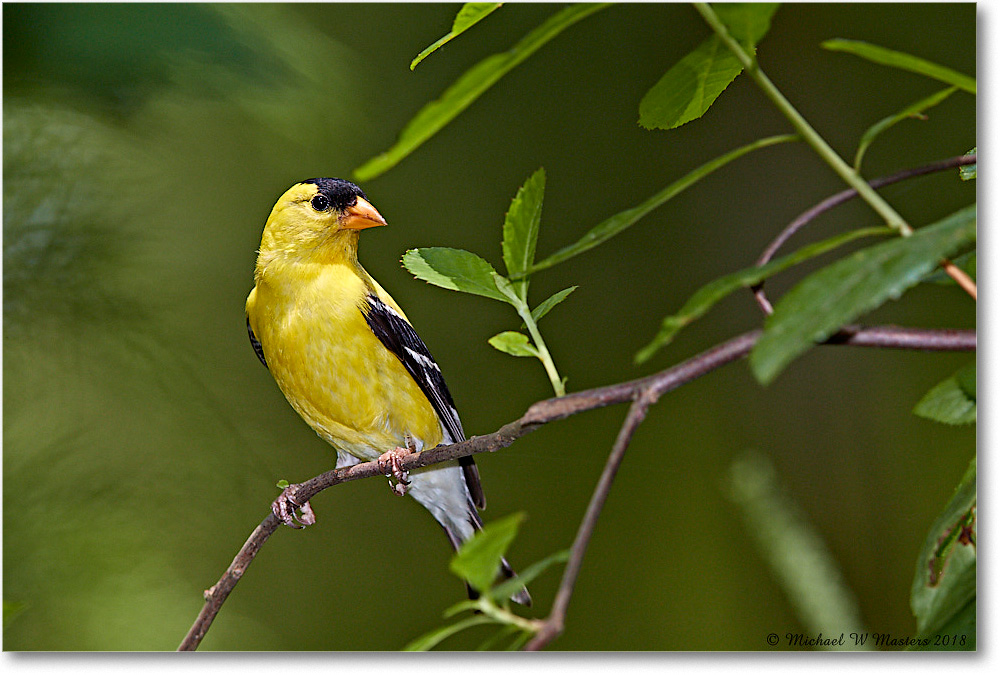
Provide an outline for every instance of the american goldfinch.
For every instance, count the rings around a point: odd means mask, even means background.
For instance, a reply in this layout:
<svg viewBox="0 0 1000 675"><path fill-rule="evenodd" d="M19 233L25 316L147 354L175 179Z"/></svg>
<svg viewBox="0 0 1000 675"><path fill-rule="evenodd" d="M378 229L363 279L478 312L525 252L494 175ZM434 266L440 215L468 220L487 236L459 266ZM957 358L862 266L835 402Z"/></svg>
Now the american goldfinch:
<svg viewBox="0 0 1000 675"><path fill-rule="evenodd" d="M360 230L387 224L359 187L345 179L313 178L294 185L279 198L265 224L254 275L255 285L246 302L247 326L252 347L294 409L325 440L337 449L339 467L376 460L397 475L399 493L407 492L433 514L455 549L483 526L477 510L486 505L476 465L471 457L420 469L407 476L396 465L401 454L465 440L461 422L438 365L395 301L363 268L356 257ZM275 513L288 525L313 523L310 506L291 503L284 495L275 502ZM523 604L531 604L526 588L511 598ZM509 578L515 575L507 561L502 559L500 573ZM302 509L302 519L295 516L296 508Z"/></svg>

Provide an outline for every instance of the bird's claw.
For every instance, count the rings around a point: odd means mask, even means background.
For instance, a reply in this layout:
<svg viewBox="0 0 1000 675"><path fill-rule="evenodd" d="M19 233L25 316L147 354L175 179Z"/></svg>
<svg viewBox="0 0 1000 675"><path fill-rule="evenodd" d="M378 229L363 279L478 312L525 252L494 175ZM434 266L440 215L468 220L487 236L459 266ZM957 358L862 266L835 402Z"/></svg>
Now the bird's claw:
<svg viewBox="0 0 1000 675"><path fill-rule="evenodd" d="M297 486L291 485L282 491L281 495L272 503L272 512L282 524L297 529L314 524L317 519L308 501L300 505L293 497L292 492Z"/></svg>
<svg viewBox="0 0 1000 675"><path fill-rule="evenodd" d="M400 465L401 460L412 453L413 449L397 447L379 456L376 460L380 471L389 478L390 487L394 494L401 496L405 495L410 483L407 471L403 470ZM408 446L411 443L408 438ZM392 482L395 477L395 483Z"/></svg>

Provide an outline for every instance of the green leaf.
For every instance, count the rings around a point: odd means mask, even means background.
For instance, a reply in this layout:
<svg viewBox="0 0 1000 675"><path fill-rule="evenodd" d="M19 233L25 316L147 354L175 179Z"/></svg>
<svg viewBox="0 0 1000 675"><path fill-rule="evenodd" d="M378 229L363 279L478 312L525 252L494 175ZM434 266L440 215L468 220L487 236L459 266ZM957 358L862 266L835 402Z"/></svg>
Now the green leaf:
<svg viewBox="0 0 1000 675"><path fill-rule="evenodd" d="M502 247L504 261L509 275L513 277L525 274L534 261L538 234L539 233L546 175L544 169L539 168L524 184L517 192L505 217L503 228L503 238ZM521 298L526 300L528 284L527 280L515 282L515 288Z"/></svg>
<svg viewBox="0 0 1000 675"><path fill-rule="evenodd" d="M963 627L968 630L966 644L946 645L942 646L963 649L975 649L975 630L976 574L976 525L975 518L977 497L976 461L974 457L953 496L928 533L916 565L916 572L911 591L911 607L916 618L919 637L950 634L953 627ZM928 649L941 648L930 643Z"/></svg>
<svg viewBox="0 0 1000 675"><path fill-rule="evenodd" d="M501 640L520 631L518 626L512 624L508 624L502 626L491 636L478 645L474 651L487 651L491 649Z"/></svg>
<svg viewBox="0 0 1000 675"><path fill-rule="evenodd" d="M636 364L644 363L658 351L670 343L679 331L703 315L721 300L736 290L753 286L774 275L799 263L827 252L853 240L866 236L893 234L891 230L884 227L854 230L804 247L790 254L772 261L762 266L753 266L716 279L702 287L691 296L678 312L665 318L659 331L652 341L638 352L635 357Z"/></svg>
<svg viewBox="0 0 1000 675"><path fill-rule="evenodd" d="M519 313L523 312L528 313L527 305L517 293L512 281L494 271L492 277L495 287L505 301L517 308Z"/></svg>
<svg viewBox="0 0 1000 675"><path fill-rule="evenodd" d="M410 64L410 71L427 56L487 16L504 3L465 3L455 17L451 31L422 51L418 55Z"/></svg>
<svg viewBox="0 0 1000 675"><path fill-rule="evenodd" d="M471 104L501 78L565 29L608 5L583 3L570 6L560 11L530 32L509 50L489 56L468 70L445 91L440 98L424 106L403 129L397 142L387 151L371 159L355 170L353 176L356 181L368 181L387 171L429 139Z"/></svg>
<svg viewBox="0 0 1000 675"><path fill-rule="evenodd" d="M467 611L476 611L480 606L480 601L478 600L467 599L458 602L446 609L443 613L443 617L447 619Z"/></svg>
<svg viewBox="0 0 1000 675"><path fill-rule="evenodd" d="M955 375L956 382L964 394L969 398L975 400L977 396L977 384L975 363L973 362L971 366L959 370Z"/></svg>
<svg viewBox="0 0 1000 675"><path fill-rule="evenodd" d="M797 135L782 135L765 138L735 149L700 166L638 205L614 215L594 227L573 244L566 246L539 262L531 266L529 272L533 273L548 268L591 249L627 229L649 213L703 178L734 160L754 150L781 143L800 140Z"/></svg>
<svg viewBox="0 0 1000 675"><path fill-rule="evenodd" d="M452 27L452 33L459 34L477 23L502 5L504 3L466 3L457 14Z"/></svg>
<svg viewBox="0 0 1000 675"><path fill-rule="evenodd" d="M516 535L519 527L526 515L522 512L518 512L501 519L488 523L470 539L465 542L451 560L450 565L451 571L469 583L473 588L485 592L490 588L497 575L501 559Z"/></svg>
<svg viewBox="0 0 1000 675"><path fill-rule="evenodd" d="M550 567L556 564L564 563L569 559L570 549L565 549L552 554L540 561L534 563L526 568L514 578L506 580L490 590L490 596L496 601L501 601L514 595L523 587L527 585Z"/></svg>
<svg viewBox="0 0 1000 675"><path fill-rule="evenodd" d="M976 363L973 361L950 377L938 384L925 394L913 410L914 414L932 420L948 424L958 425L976 422L977 414L976 383Z"/></svg>
<svg viewBox="0 0 1000 675"><path fill-rule="evenodd" d="M289 487L290 483L286 480L285 479L281 479L276 483L276 487L283 490Z"/></svg>
<svg viewBox="0 0 1000 675"><path fill-rule="evenodd" d="M850 53L875 63L909 71L926 76L957 87L972 94L976 94L976 79L917 57L862 41L843 39L830 39L820 45L827 50Z"/></svg>
<svg viewBox="0 0 1000 675"><path fill-rule="evenodd" d="M959 88L949 87L912 104L895 114L884 118L869 128L863 135L856 153L854 163L854 171L859 171L864 154L876 137L902 120L912 118L919 118L925 110L938 104L947 98Z"/></svg>
<svg viewBox="0 0 1000 675"><path fill-rule="evenodd" d="M504 331L488 339L489 344L501 351L514 356L523 357L538 357L538 352L536 348L530 344L528 336L516 331Z"/></svg>
<svg viewBox="0 0 1000 675"><path fill-rule="evenodd" d="M455 623L437 628L417 638L406 645L402 651L428 651L447 638L461 631L476 625L495 623L495 621L489 617L480 615L476 615Z"/></svg>
<svg viewBox="0 0 1000 675"><path fill-rule="evenodd" d="M730 464L727 478L728 496L738 507L748 533L771 570L771 574L787 598L802 628L808 633L825 632L836 626L836 633L866 632L856 597L839 566L837 558L830 550L818 528L781 483L773 463L766 456L750 451ZM844 645L824 645L816 648L859 650L871 648L871 644L853 644L853 640Z"/></svg>
<svg viewBox="0 0 1000 675"><path fill-rule="evenodd" d="M520 651L521 649L533 635L527 631L522 631L505 649L505 651Z"/></svg>
<svg viewBox="0 0 1000 675"><path fill-rule="evenodd" d="M645 95L640 103L640 125L647 129L672 129L702 116L717 98L743 70L742 64L717 35L712 35L670 69ZM713 8L735 39L743 43L752 53L756 44L766 33L777 4L715 4Z"/></svg>
<svg viewBox="0 0 1000 675"><path fill-rule="evenodd" d="M976 251L973 250L954 257L952 260L953 264L963 271L974 281L977 279L977 258ZM932 283L940 285L955 285L956 281L942 269L938 268L921 280L925 283Z"/></svg>
<svg viewBox="0 0 1000 675"><path fill-rule="evenodd" d="M531 315L536 324L543 317L553 308L564 300L574 291L579 287L574 285L555 293L537 306L534 310L531 311Z"/></svg>
<svg viewBox="0 0 1000 675"><path fill-rule="evenodd" d="M779 7L781 3L714 3L712 8L720 20L726 25L727 29L733 38L752 49L769 31L772 17Z"/></svg>
<svg viewBox="0 0 1000 675"><path fill-rule="evenodd" d="M976 164L959 167L959 173L960 179L964 181L972 180L976 179L977 168ZM977 154L977 148L975 147L966 153L966 155L970 155Z"/></svg>
<svg viewBox="0 0 1000 675"><path fill-rule="evenodd" d="M788 363L817 343L827 339L842 326L862 314L879 306L888 299L897 298L906 290L916 284L942 259L974 242L976 237L976 205L971 205L934 224L917 230L913 235L863 249L820 270L807 277L782 297L765 323L765 332L750 354L750 365L758 380L764 384L770 383Z"/></svg>
<svg viewBox="0 0 1000 675"><path fill-rule="evenodd" d="M906 649L912 651L975 651L977 647L976 622L977 616L977 603L974 597L952 615L948 620L932 633L918 636L919 642L910 644Z"/></svg>
<svg viewBox="0 0 1000 675"><path fill-rule="evenodd" d="M492 265L480 257L466 250L442 247L431 247L408 250L403 256L402 263L415 277L444 288L479 295L497 300L506 301L505 297L497 290L493 277L496 273Z"/></svg>
<svg viewBox="0 0 1000 675"><path fill-rule="evenodd" d="M640 103L640 113L639 124L646 129L673 129L702 116L717 98L742 71L743 67L737 58L722 42L718 36L712 35L675 65L645 94Z"/></svg>

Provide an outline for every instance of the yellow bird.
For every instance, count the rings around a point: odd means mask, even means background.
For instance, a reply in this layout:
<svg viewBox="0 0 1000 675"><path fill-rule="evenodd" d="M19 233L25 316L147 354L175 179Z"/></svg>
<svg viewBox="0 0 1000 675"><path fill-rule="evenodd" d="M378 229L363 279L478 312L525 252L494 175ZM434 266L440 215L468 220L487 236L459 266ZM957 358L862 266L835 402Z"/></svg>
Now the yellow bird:
<svg viewBox="0 0 1000 675"><path fill-rule="evenodd" d="M421 469L409 476L399 471L398 458L408 452L466 440L462 426L440 368L395 301L363 268L356 257L360 230L387 224L359 187L343 179L313 178L294 185L279 198L265 224L254 275L255 285L246 302L247 326L252 347L294 409L324 439L338 451L337 468L372 460L396 475L398 492L407 492L435 516L455 550L483 526L477 509L486 505L476 465L471 457ZM308 504L294 504L284 493L275 503L275 513L288 526L315 522ZM522 589L511 598L523 604L531 604L527 589ZM515 575L507 561L502 559L500 573L509 578Z"/></svg>

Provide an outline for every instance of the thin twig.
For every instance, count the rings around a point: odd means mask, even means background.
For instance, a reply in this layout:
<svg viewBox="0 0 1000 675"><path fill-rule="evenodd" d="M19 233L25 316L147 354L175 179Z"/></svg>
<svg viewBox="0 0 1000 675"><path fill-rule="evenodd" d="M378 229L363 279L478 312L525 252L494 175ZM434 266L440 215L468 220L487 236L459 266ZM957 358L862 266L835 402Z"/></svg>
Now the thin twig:
<svg viewBox="0 0 1000 675"><path fill-rule="evenodd" d="M769 262L786 241L808 223L820 215L858 196L857 190L850 188L825 199L801 214L784 228L767 246L757 261L758 268ZM891 175L874 179L868 183L873 190L911 178L977 163L977 154L958 156L911 169L907 169ZM763 281L752 288L756 301L765 314L771 314L773 309L763 290ZM973 286L970 292L968 285L949 273L975 299L975 285L960 269L958 272ZM947 260L941 264L947 270L946 264L951 265Z"/></svg>
<svg viewBox="0 0 1000 675"><path fill-rule="evenodd" d="M252 533L220 580L204 593L206 602L191 628L178 648L178 651L194 651L204 637L221 607L263 544L280 524L278 519L273 513L268 515Z"/></svg>
<svg viewBox="0 0 1000 675"><path fill-rule="evenodd" d="M726 26L707 3L695 3L695 8L702 16L723 44L743 66L746 74L761 90L818 156L850 186L858 190L859 194L885 221L887 225L904 236L910 236L913 230L903 217L889 204L877 194L851 166L846 163L763 72L754 56L746 51L743 46L731 36Z"/></svg>
<svg viewBox="0 0 1000 675"><path fill-rule="evenodd" d="M945 258L940 264L943 270L964 290L975 300L977 300L977 284L962 270L951 261Z"/></svg>
<svg viewBox="0 0 1000 675"><path fill-rule="evenodd" d="M904 237L912 236L914 230L899 213L887 202L850 166L839 156L788 100L760 68L754 57L746 52L741 45L729 33L725 25L707 3L695 3L695 7L723 43L742 64L747 74L788 120L807 144L849 185L856 189L861 197L885 220L886 224ZM962 287L975 297L975 285L964 273L952 266L948 272Z"/></svg>
<svg viewBox="0 0 1000 675"><path fill-rule="evenodd" d="M562 633L566 613L589 542L627 448L635 431L645 418L648 408L656 400L650 389L646 389L633 403L620 430L601 476L592 496L571 549L562 580L549 615L533 638L523 647L523 651L538 651Z"/></svg>
<svg viewBox="0 0 1000 675"><path fill-rule="evenodd" d="M759 338L761 331L753 331L737 337L686 362L648 378L649 385L638 394L623 424L574 541L563 577L550 613L535 636L524 646L523 651L535 651L541 649L562 633L565 623L565 616L587 546L614 478L634 431L644 419L649 406L661 395L748 353ZM962 331L942 331L930 336L927 331L885 326L866 328L847 325L830 338L827 343L886 348L949 350L967 347L968 336Z"/></svg>
<svg viewBox="0 0 1000 675"><path fill-rule="evenodd" d="M496 451L511 445L515 440L547 423L586 411L634 400L643 392L650 396L650 405L665 393L746 355L759 338L761 331L755 330L736 337L675 366L646 377L536 402L522 416L491 434L474 437L460 443L435 448L404 456L399 463L401 470L407 471L479 453ZM845 328L829 340L829 344L936 351L974 351L976 347L976 332L972 330L934 330L910 329L887 326L866 328L853 326ZM271 514L256 528L219 581L206 592L206 603L178 650L196 650L222 605L264 543L277 528L277 518ZM290 495L296 503L304 503L323 490L338 484L381 474L377 462L368 462L329 471L293 487Z"/></svg>

